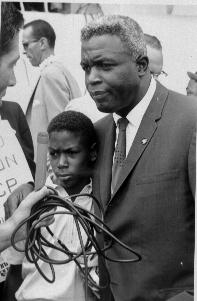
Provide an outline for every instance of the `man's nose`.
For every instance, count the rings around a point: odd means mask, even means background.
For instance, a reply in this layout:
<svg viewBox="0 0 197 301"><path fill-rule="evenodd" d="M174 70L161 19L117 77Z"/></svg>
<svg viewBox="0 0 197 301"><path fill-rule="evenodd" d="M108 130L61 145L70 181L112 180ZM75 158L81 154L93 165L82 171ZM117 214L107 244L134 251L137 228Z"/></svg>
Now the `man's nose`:
<svg viewBox="0 0 197 301"><path fill-rule="evenodd" d="M16 84L16 78L13 70L10 76L9 82L9 86L15 86Z"/></svg>
<svg viewBox="0 0 197 301"><path fill-rule="evenodd" d="M100 74L96 67L92 67L89 73L89 74L86 75L86 80L87 84L94 84L98 83L102 81L101 78Z"/></svg>

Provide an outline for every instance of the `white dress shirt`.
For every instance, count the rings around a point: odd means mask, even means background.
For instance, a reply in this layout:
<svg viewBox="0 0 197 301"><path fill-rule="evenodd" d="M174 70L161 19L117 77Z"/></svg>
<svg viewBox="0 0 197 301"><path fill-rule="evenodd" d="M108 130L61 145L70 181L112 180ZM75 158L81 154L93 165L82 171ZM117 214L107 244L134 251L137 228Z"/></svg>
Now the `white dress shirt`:
<svg viewBox="0 0 197 301"><path fill-rule="evenodd" d="M52 62L58 61L57 57L54 55L50 55L50 56L43 60L39 65L40 71L44 70L44 68L48 66L48 65L54 63Z"/></svg>
<svg viewBox="0 0 197 301"><path fill-rule="evenodd" d="M156 88L156 81L152 78L148 89L147 92L139 103L130 111L126 117L127 118L129 122L126 129L126 156L127 156L131 147L142 120L143 117L146 111L155 92ZM116 140L115 144L116 146L119 130L117 124L118 119L122 117L120 116L115 113L113 115L114 120L116 124Z"/></svg>
<svg viewBox="0 0 197 301"><path fill-rule="evenodd" d="M104 113L98 110L96 105L94 101L89 94L90 93L86 93L84 96L73 99L69 102L65 109L65 111L71 110L80 112L84 114L91 119L91 120L94 124L96 122L107 115L107 113Z"/></svg>
<svg viewBox="0 0 197 301"><path fill-rule="evenodd" d="M21 301L85 301L84 281L75 262L73 261L63 265L60 264L54 265L56 281L52 283L47 282L38 272L34 264L28 262L26 258L23 259L22 270L23 281L16 294L16 300ZM62 214L58 215L55 215L55 221L50 227L51 231L71 250L75 251L79 251L81 248L76 226L72 215L67 215ZM74 202L89 211L93 211L93 205L92 198L85 196L78 196ZM61 197L66 198L69 196L63 187L54 184L53 179L53 174L47 178L46 183L49 186L55 189ZM63 260L67 258L67 255L50 248L46 248L45 250L50 258L58 260ZM39 260L38 263L43 272L49 277L51 277L51 272L48 264ZM42 229L42 235L44 236L53 243L57 243L55 238L51 237L44 227ZM90 184L86 185L81 192L90 194L92 191L92 184L90 181ZM88 290L88 301L95 301L95 296ZM83 241L86 241L86 232L81 228L81 233ZM65 209L57 207L57 210L63 211ZM95 259L95 265L97 265L97 261Z"/></svg>

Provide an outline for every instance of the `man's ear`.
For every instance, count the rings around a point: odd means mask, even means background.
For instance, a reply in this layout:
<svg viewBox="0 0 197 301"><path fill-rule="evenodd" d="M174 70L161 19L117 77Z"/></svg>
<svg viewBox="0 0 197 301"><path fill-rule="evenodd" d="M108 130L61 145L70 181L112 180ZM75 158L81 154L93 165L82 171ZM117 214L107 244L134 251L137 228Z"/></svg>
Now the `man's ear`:
<svg viewBox="0 0 197 301"><path fill-rule="evenodd" d="M148 68L149 60L147 56L141 56L143 57L138 57L136 61L137 66L138 70L138 72L139 76L143 76L146 72Z"/></svg>
<svg viewBox="0 0 197 301"><path fill-rule="evenodd" d="M46 50L44 49L48 48L48 42L47 38L43 37L40 39L41 50Z"/></svg>
<svg viewBox="0 0 197 301"><path fill-rule="evenodd" d="M90 149L90 162L93 163L96 161L97 157L97 144L96 143L92 144L92 145Z"/></svg>

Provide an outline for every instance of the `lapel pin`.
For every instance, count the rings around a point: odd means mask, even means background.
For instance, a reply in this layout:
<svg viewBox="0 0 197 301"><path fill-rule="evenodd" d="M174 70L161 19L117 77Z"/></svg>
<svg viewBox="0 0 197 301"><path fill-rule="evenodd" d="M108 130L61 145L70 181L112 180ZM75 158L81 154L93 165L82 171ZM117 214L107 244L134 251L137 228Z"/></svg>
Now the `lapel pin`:
<svg viewBox="0 0 197 301"><path fill-rule="evenodd" d="M147 142L149 140L145 138L146 139L142 139L142 141L141 141L144 146Z"/></svg>

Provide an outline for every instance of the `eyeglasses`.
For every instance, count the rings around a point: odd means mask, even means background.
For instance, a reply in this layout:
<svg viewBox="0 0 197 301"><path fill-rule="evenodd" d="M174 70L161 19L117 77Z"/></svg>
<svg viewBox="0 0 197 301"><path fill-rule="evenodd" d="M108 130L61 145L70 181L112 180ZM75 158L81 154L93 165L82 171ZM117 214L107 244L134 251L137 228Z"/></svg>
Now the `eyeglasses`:
<svg viewBox="0 0 197 301"><path fill-rule="evenodd" d="M24 50L27 50L30 44L33 43L40 41L38 40L31 40L33 41L25 42L24 41L23 46Z"/></svg>
<svg viewBox="0 0 197 301"><path fill-rule="evenodd" d="M159 73L157 73L151 72L151 73L153 77L153 78L157 79L160 75L164 75L166 77L169 75L164 71L163 70Z"/></svg>

